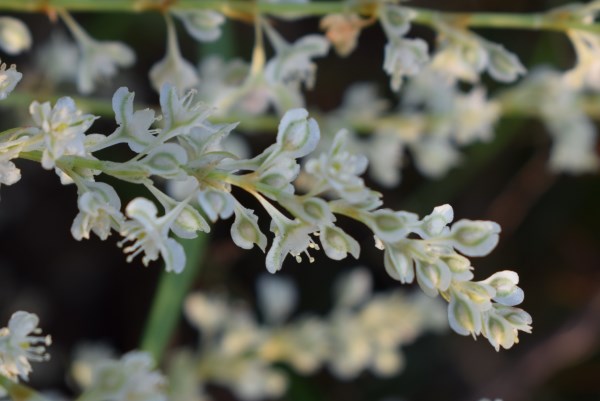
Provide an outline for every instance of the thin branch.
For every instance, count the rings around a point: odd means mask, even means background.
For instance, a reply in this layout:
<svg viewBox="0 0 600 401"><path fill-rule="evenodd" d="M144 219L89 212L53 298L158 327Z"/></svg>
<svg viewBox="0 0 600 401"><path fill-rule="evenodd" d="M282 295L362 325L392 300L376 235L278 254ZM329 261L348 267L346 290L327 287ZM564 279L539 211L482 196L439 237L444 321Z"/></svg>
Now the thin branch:
<svg viewBox="0 0 600 401"><path fill-rule="evenodd" d="M305 17L311 17L353 11L372 16L376 12L380 1L368 0L355 2L337 1L328 1L305 3L286 2L282 3L259 2L244 0L180 0L174 1L130 0L0 0L0 10L24 12L46 12L53 9L62 9L75 12L79 11L92 12L130 12L180 10L215 10L223 13L232 18L246 19L250 16L260 13L276 16L295 14ZM464 27L564 31L572 29L600 33L600 24L590 24L570 18L562 18L560 14L552 13L493 13L479 12L469 13L436 11L422 8L407 7L416 13L414 23L433 26L440 21L457 23Z"/></svg>

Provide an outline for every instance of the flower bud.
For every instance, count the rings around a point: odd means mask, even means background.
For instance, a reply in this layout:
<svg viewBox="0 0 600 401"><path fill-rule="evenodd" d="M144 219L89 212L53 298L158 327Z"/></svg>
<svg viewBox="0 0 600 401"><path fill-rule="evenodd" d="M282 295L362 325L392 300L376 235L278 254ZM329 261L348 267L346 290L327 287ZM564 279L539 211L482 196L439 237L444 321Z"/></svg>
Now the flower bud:
<svg viewBox="0 0 600 401"><path fill-rule="evenodd" d="M209 42L217 40L221 35L221 31L220 26L226 21L223 15L212 10L193 10L191 11L172 11L172 13L182 21L189 34L199 41L204 42Z"/></svg>
<svg viewBox="0 0 600 401"><path fill-rule="evenodd" d="M6 68L6 64L0 62L0 100L5 99L14 89L22 77L22 73L17 71L15 65L11 65L7 70Z"/></svg>
<svg viewBox="0 0 600 401"><path fill-rule="evenodd" d="M419 285L426 294L433 297L437 295L439 291L446 291L450 286L452 275L447 265L443 261L439 260L437 263L433 264L417 262L416 267L416 271L417 281Z"/></svg>
<svg viewBox="0 0 600 401"><path fill-rule="evenodd" d="M165 143L153 149L142 161L150 170L152 174L161 176L167 178L176 178L182 176L181 166L187 164L187 155L184 149L180 146L174 143Z"/></svg>
<svg viewBox="0 0 600 401"><path fill-rule="evenodd" d="M520 304L524 298L524 293L522 289L517 286L519 279L517 273L510 271L502 271L494 274L482 282L489 285L495 289L496 295L492 298L497 302L507 306L514 306Z"/></svg>
<svg viewBox="0 0 600 401"><path fill-rule="evenodd" d="M16 55L30 48L32 43L31 35L24 23L17 19L10 17L0 17L0 47L2 50L10 55Z"/></svg>
<svg viewBox="0 0 600 401"><path fill-rule="evenodd" d="M197 231L210 232L210 227L206 221L195 208L187 204L179 214L171 226L171 229L178 237L191 239L197 237Z"/></svg>
<svg viewBox="0 0 600 401"><path fill-rule="evenodd" d="M416 214L405 212L398 212L388 209L380 209L365 215L363 219L364 223L370 227L376 236L385 242L393 243L405 238L407 234L411 231L411 225L418 221L418 218Z"/></svg>
<svg viewBox="0 0 600 401"><path fill-rule="evenodd" d="M489 58L488 71L491 76L498 81L507 83L512 82L517 79L518 76L526 73L526 70L516 55L506 50L503 46L490 43L487 47Z"/></svg>
<svg viewBox="0 0 600 401"><path fill-rule="evenodd" d="M247 209L237 204L235 208L235 220L231 227L231 235L235 244L241 248L246 249L251 249L255 243L264 253L267 243L267 239L258 226L258 218L251 209Z"/></svg>
<svg viewBox="0 0 600 401"><path fill-rule="evenodd" d="M385 31L389 38L404 36L410 29L410 22L416 15L415 11L410 9L392 4L383 3L381 6L379 18Z"/></svg>
<svg viewBox="0 0 600 401"><path fill-rule="evenodd" d="M234 208L235 200L229 192L218 191L210 189L208 190L198 192L198 203L204 212L212 222L216 222L218 218L225 219L229 218L234 212Z"/></svg>
<svg viewBox="0 0 600 401"><path fill-rule="evenodd" d="M391 277L403 283L412 283L415 274L412 260L401 248L397 248L393 246L388 246L385 248L384 259L384 265L387 272Z"/></svg>
<svg viewBox="0 0 600 401"><path fill-rule="evenodd" d="M490 343L494 347L496 351L499 351L500 347L507 349L511 348L515 341L516 340L515 331L507 321L501 317L493 313L486 313L484 320L484 332Z"/></svg>
<svg viewBox="0 0 600 401"><path fill-rule="evenodd" d="M324 226L320 234L320 238L323 249L328 257L334 260L339 260L344 259L349 252L354 258L358 258L360 254L360 246L358 242L340 228L333 225Z"/></svg>
<svg viewBox="0 0 600 401"><path fill-rule="evenodd" d="M278 128L277 141L283 152L289 153L291 157L298 158L307 155L315 149L320 139L320 133L318 125L314 119L307 120L308 112L304 109L292 109L285 113L281 120Z"/></svg>
<svg viewBox="0 0 600 401"><path fill-rule="evenodd" d="M448 308L448 316L450 327L457 333L461 335L476 335L480 333L482 328L481 313L477 306L472 303L469 299L459 294L453 292L450 301Z"/></svg>
<svg viewBox="0 0 600 401"><path fill-rule="evenodd" d="M495 247L498 242L501 229L497 223L489 221L482 221L460 220L452 226L451 233L452 245L460 252L468 256L485 256Z"/></svg>

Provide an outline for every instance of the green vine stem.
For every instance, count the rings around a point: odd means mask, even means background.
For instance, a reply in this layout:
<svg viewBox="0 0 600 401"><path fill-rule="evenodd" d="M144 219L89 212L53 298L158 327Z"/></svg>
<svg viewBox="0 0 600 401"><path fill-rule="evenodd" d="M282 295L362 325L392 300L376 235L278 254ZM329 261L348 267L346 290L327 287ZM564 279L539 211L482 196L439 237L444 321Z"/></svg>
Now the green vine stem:
<svg viewBox="0 0 600 401"><path fill-rule="evenodd" d="M231 113L224 117L212 116L209 120L214 123L223 123L240 122L239 130L243 132L272 132L276 130L279 123L279 117L272 115L264 115L250 116L243 114ZM500 103L502 117L539 117L534 104L530 108L524 107L523 102L518 102L513 99L512 93L509 89L500 92L491 99ZM55 94L46 96L31 92L23 91L15 91L7 98L2 101L1 107L10 108L15 107L23 109L28 107L34 100L55 102L59 98L65 95ZM97 98L76 96L69 95L83 112L110 117L115 115L110 100ZM347 121L347 127L361 134L371 134L379 124L402 124L403 116L399 114L388 114L380 118L366 123L360 120ZM600 120L600 94L586 94L579 97L579 105L589 117L595 120ZM309 110L312 117L319 121L324 121L324 115L315 110ZM146 108L159 109L148 104L136 103L136 107L141 109ZM79 166L101 169L97 166Z"/></svg>
<svg viewBox="0 0 600 401"><path fill-rule="evenodd" d="M178 240L183 245L186 256L186 266L182 273L178 274L162 271L161 275L142 337L140 345L141 349L150 353L158 364L161 360L165 349L171 337L173 331L180 319L183 301L201 268L206 247L209 236L201 233L198 237L188 240Z"/></svg>
<svg viewBox="0 0 600 401"><path fill-rule="evenodd" d="M246 19L258 14L283 15L293 13L307 17L352 11L356 11L369 15L375 12L379 1L369 0L352 2L340 1L328 1L305 3L273 3L242 0L103 0L0 0L0 9L21 12L33 12L50 11L54 9L62 9L70 11L101 12L130 12L178 10L207 9L219 11L233 18ZM460 24L465 27L479 27L513 29L546 30L565 31L571 29L600 33L600 24L587 24L582 21L571 19L558 13L506 13L472 12L474 13L436 11L422 8L408 7L416 13L415 23L432 26L441 21Z"/></svg>

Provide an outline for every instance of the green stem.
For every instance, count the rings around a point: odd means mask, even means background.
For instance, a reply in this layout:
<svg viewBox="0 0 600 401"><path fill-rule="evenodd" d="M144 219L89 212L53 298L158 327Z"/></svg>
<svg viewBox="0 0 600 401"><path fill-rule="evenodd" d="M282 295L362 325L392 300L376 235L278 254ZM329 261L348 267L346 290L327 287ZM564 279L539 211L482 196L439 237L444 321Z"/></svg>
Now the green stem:
<svg viewBox="0 0 600 401"><path fill-rule="evenodd" d="M0 0L0 9L4 10L26 12L38 12L53 8L75 11L98 12L135 12L170 9L177 10L193 10L205 9L216 10L235 17L240 15L251 16L257 13L263 13L277 16L293 13L307 17L346 12L353 10L373 13L380 2L374 0L357 2L337 1L326 1L306 3L296 3L290 2L278 3L260 2L244 0L179 0L170 4L166 1L144 0ZM589 24L552 13L532 13L526 14L473 12L475 13L445 12L407 6L416 13L415 23L434 25L436 21L443 20L447 22L455 21L466 27L484 27L491 28L564 31L568 29L575 29L600 33L600 24Z"/></svg>
<svg viewBox="0 0 600 401"><path fill-rule="evenodd" d="M140 345L141 349L150 353L158 364L161 360L172 333L180 319L183 301L200 269L208 237L201 233L197 238L189 240L178 240L183 245L186 256L186 265L184 271L179 274L162 272L145 327Z"/></svg>

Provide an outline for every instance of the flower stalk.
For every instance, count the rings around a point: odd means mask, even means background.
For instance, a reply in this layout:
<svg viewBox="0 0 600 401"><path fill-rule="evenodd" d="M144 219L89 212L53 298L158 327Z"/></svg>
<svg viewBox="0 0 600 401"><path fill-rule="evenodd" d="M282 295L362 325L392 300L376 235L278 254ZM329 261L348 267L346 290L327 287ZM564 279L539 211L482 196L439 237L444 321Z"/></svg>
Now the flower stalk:
<svg viewBox="0 0 600 401"><path fill-rule="evenodd" d="M423 8L406 7L416 13L414 23L432 26L440 21L455 22L465 27L565 31L571 29L600 33L600 24L587 24L580 21L565 19L546 13L534 13L524 14L520 13L478 12L469 13L436 11ZM350 3L342 1L329 1L306 3L286 3L252 2L241 0L222 1L218 0L208 0L200 2L193 0L179 0L168 6L170 10L213 10L221 12L232 18L240 18L246 20L250 16L260 13L276 16L292 13L297 13L307 17L312 16L322 16L333 13L347 12L354 9L360 12L370 14L377 8L378 1L366 1ZM30 12L40 12L59 8L74 12L135 12L164 10L163 3L144 0L104 0L100 2L91 0L49 0L42 2L35 0L3 0L0 4L0 8L7 11Z"/></svg>

